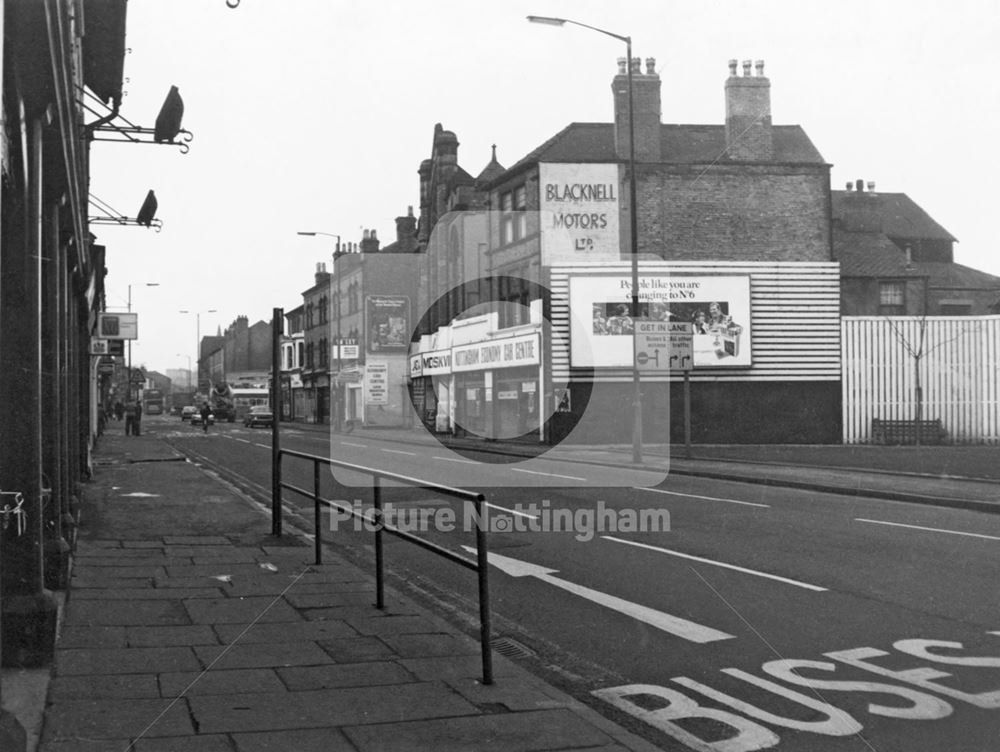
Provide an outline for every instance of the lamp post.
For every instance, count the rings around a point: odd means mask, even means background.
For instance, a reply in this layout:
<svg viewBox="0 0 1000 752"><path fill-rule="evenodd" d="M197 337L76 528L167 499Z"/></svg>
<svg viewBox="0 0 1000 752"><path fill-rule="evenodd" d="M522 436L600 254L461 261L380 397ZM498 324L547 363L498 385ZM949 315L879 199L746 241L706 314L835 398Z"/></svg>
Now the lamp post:
<svg viewBox="0 0 1000 752"><path fill-rule="evenodd" d="M629 156L628 160L629 180L631 268L631 312L633 317L639 317L639 290L636 188L634 111L633 94L633 78L631 37L617 34L610 31L569 19L528 15L528 22L559 26L569 24L583 27L616 39L626 44L628 99ZM633 438L632 457L633 463L641 463L643 456L642 403L639 368L635 358L635 346L632 351L633 413Z"/></svg>
<svg viewBox="0 0 1000 752"><path fill-rule="evenodd" d="M196 317L196 354L195 363L198 367L198 373L197 388L200 388L200 362L201 358L200 347L200 343L201 339L200 334L200 313L213 313L217 312L217 309L209 309L202 311L194 311L185 309L178 312L182 314L190 314L194 313Z"/></svg>
<svg viewBox="0 0 1000 752"><path fill-rule="evenodd" d="M337 368L333 391L335 395L335 432L341 432L343 425L343 418L341 386L339 380L342 367L341 305L341 289L339 278L334 267L333 276L336 280L337 289L334 298L336 309L336 364ZM298 231L297 234L301 236L326 236L336 238L336 245L334 255L334 261L340 255L341 238L339 234L320 231Z"/></svg>
<svg viewBox="0 0 1000 752"><path fill-rule="evenodd" d="M132 393L132 340L128 339L128 344L126 402L130 402ZM131 313L132 295L132 285L130 282L128 286L127 311ZM147 282L142 285L148 287L156 287L160 284L156 282Z"/></svg>

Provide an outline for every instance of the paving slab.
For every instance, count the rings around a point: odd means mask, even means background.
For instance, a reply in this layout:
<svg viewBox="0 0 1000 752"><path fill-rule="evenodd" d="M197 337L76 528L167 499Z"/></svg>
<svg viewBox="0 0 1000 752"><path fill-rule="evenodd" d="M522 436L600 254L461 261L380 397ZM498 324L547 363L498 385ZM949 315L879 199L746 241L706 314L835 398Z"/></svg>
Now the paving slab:
<svg viewBox="0 0 1000 752"><path fill-rule="evenodd" d="M93 698L159 698L161 695L155 674L124 674L120 675L108 674L109 675L56 676L49 685L49 697L53 700L68 698L82 699Z"/></svg>
<svg viewBox="0 0 1000 752"><path fill-rule="evenodd" d="M212 733L331 727L369 723L394 723L425 718L439 718L478 714L476 708L444 684L419 682L395 685L293 692L190 697L191 712L202 733Z"/></svg>
<svg viewBox="0 0 1000 752"><path fill-rule="evenodd" d="M191 620L180 599L174 600L143 600L123 601L112 599L72 599L69 604L66 614L66 622L71 625L100 625L111 626L183 624L190 624Z"/></svg>
<svg viewBox="0 0 1000 752"><path fill-rule="evenodd" d="M233 748L231 741L226 735L200 735L196 736L153 738L145 738L137 741L133 749L127 752L232 752ZM123 749L117 752L125 752Z"/></svg>
<svg viewBox="0 0 1000 752"><path fill-rule="evenodd" d="M387 725L379 724L344 728L345 734L360 752L411 752L415 750L433 750L437 752L461 752L489 750L500 752L536 752L544 750L564 750L570 747L583 747L612 744L613 740L601 731L580 722L579 717L565 710L560 709L519 713L514 717L508 714L496 714L450 719L437 719Z"/></svg>
<svg viewBox="0 0 1000 752"><path fill-rule="evenodd" d="M211 666L213 670L244 668L321 665L331 663L332 659L317 643L308 641L273 643L240 643L224 646L194 646L194 651L205 666Z"/></svg>
<svg viewBox="0 0 1000 752"><path fill-rule="evenodd" d="M245 624L217 624L212 627L221 642L226 645L238 640L241 644L254 643L274 643L280 641L298 642L303 641L314 641L321 642L325 640L357 636L357 632L344 621L304 621L296 623L257 623L248 629Z"/></svg>
<svg viewBox="0 0 1000 752"><path fill-rule="evenodd" d="M244 733L232 734L237 752L320 752L358 752L339 730L330 728L320 728L318 729L293 729L274 732Z"/></svg>
<svg viewBox="0 0 1000 752"><path fill-rule="evenodd" d="M155 673L172 670L200 670L202 666L190 647L150 647L148 648L78 649L57 649L55 672L57 676L146 673Z"/></svg>
<svg viewBox="0 0 1000 752"><path fill-rule="evenodd" d="M286 686L272 669L244 669L230 670L214 668L201 672L178 672L160 673L159 678L159 688L163 697L171 698L183 695L188 696L210 694L231 694L236 686L243 692L255 693L262 692L281 692Z"/></svg>
<svg viewBox="0 0 1000 752"><path fill-rule="evenodd" d="M43 752L49 752L44 746L47 741L67 741L77 739L122 739L140 735L153 736L191 735L195 733L186 699L175 702L162 699L133 699L127 703L117 699L64 699L59 702L59 712L47 714L43 737Z"/></svg>
<svg viewBox="0 0 1000 752"><path fill-rule="evenodd" d="M219 643L218 636L210 625L191 625L189 626L130 626L125 629L125 640L128 647L157 647L211 645Z"/></svg>
<svg viewBox="0 0 1000 752"><path fill-rule="evenodd" d="M302 621L302 617L283 600L270 597L248 597L237 598L191 599L182 602L192 622L198 624L209 624L240 623L248 625L255 622L291 622Z"/></svg>
<svg viewBox="0 0 1000 752"><path fill-rule="evenodd" d="M369 686L388 684L398 684L416 681L416 677L397 663L389 661L373 661L364 663L336 664L275 669L289 690L295 691L334 688Z"/></svg>

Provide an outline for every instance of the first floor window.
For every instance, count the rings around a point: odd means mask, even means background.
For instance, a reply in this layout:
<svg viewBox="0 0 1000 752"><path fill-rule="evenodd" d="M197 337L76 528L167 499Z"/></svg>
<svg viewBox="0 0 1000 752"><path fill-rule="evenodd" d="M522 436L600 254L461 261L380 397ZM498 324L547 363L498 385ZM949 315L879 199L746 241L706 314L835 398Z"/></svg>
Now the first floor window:
<svg viewBox="0 0 1000 752"><path fill-rule="evenodd" d="M904 286L902 282L881 282L879 286L879 315L900 315L905 314L905 297Z"/></svg>

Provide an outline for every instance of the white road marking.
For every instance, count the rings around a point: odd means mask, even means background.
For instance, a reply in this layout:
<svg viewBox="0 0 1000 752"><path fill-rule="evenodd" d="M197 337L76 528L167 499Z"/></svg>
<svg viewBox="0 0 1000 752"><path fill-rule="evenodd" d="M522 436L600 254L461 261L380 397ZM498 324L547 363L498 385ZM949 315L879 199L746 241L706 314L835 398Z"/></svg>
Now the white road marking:
<svg viewBox="0 0 1000 752"><path fill-rule="evenodd" d="M351 446L361 448L367 448L367 445L363 444L356 443L344 441L339 442L343 445Z"/></svg>
<svg viewBox="0 0 1000 752"><path fill-rule="evenodd" d="M693 642L702 644L720 640L733 639L734 636L700 624L662 612L589 588L551 576L558 571L508 557L488 552L488 561L509 575L515 577L532 576L549 584L648 624L663 631ZM475 554L475 548L463 546L464 551Z"/></svg>
<svg viewBox="0 0 1000 752"><path fill-rule="evenodd" d="M952 530L921 526L885 521L876 520L861 518L855 518L855 521L883 525L901 527L919 530L966 536L994 540L1000 540L1000 537Z"/></svg>
<svg viewBox="0 0 1000 752"><path fill-rule="evenodd" d="M486 501L485 506L501 510L514 515L525 517L532 519L539 519L538 515L534 515L520 511L500 506Z"/></svg>
<svg viewBox="0 0 1000 752"><path fill-rule="evenodd" d="M254 443L249 440L241 438L231 437L234 439L233 440L248 444L251 444Z"/></svg>
<svg viewBox="0 0 1000 752"><path fill-rule="evenodd" d="M579 477L536 471L518 468L512 468L513 471L544 476L581 481L586 482L588 479Z"/></svg>
<svg viewBox="0 0 1000 752"><path fill-rule="evenodd" d="M267 444L253 443L253 447L254 446L262 448L266 448L270 449L272 448L270 444Z"/></svg>
<svg viewBox="0 0 1000 752"><path fill-rule="evenodd" d="M464 459L448 457L438 456L431 457L434 459L453 462L468 464L481 464L475 461Z"/></svg>
<svg viewBox="0 0 1000 752"><path fill-rule="evenodd" d="M707 564L766 578L818 592L825 592L825 588L800 581L771 574L705 558L683 553L664 548L618 538L611 536L600 536L607 540L654 551Z"/></svg>
<svg viewBox="0 0 1000 752"><path fill-rule="evenodd" d="M414 456L417 454L414 452L405 451L401 450L397 450L382 448L381 451L389 453L399 454L404 455Z"/></svg>
<svg viewBox="0 0 1000 752"><path fill-rule="evenodd" d="M644 487L635 487L639 490L689 498L729 503L764 508L770 508L769 504L758 503L732 499L699 495L679 492L669 491L661 489Z"/></svg>

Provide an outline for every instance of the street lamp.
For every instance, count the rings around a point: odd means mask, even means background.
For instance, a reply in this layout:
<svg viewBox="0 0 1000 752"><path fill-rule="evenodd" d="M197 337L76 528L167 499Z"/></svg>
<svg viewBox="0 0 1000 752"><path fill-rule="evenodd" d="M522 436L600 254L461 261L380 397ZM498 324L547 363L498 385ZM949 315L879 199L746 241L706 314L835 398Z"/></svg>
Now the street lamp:
<svg viewBox="0 0 1000 752"><path fill-rule="evenodd" d="M199 376L197 386L199 389L201 385L200 378L200 359L201 361L200 344L201 340L200 333L200 313L213 313L217 312L217 309L209 309L202 311L194 311L183 309L178 312L182 314L189 314L194 313L196 316L196 357L195 362L199 369Z"/></svg>
<svg viewBox="0 0 1000 752"><path fill-rule="evenodd" d="M610 31L569 19L528 15L527 20L533 23L560 26L570 24L589 29L626 43L628 99L629 156L628 160L629 176L630 226L631 262L631 312L633 317L639 317L639 290L636 188L634 114L633 91L633 75L631 37L617 34ZM633 393L633 436L632 461L637 464L642 462L642 403L639 368L634 355L635 349L633 346L632 371Z"/></svg>
<svg viewBox="0 0 1000 752"><path fill-rule="evenodd" d="M126 402L131 402L132 382L132 340L128 339L128 346L127 380L126 393ZM132 296L132 284L129 282L128 287L127 312L131 312ZM160 283L152 282L147 282L142 285L148 287L157 287Z"/></svg>
<svg viewBox="0 0 1000 752"><path fill-rule="evenodd" d="M336 332L337 374L333 391L335 395L335 432L341 432L343 424L342 411L342 400L341 387L339 380L342 368L341 306L341 288L339 277L336 273L336 268L333 268L333 276L337 281L337 290L334 298L336 309ZM334 256L334 261L340 254L341 238L339 234L320 231L298 231L297 234L301 236L326 236L336 238L336 244Z"/></svg>

